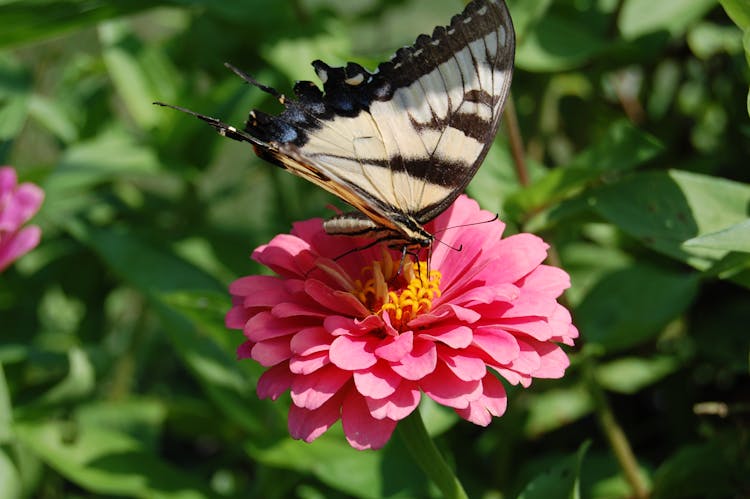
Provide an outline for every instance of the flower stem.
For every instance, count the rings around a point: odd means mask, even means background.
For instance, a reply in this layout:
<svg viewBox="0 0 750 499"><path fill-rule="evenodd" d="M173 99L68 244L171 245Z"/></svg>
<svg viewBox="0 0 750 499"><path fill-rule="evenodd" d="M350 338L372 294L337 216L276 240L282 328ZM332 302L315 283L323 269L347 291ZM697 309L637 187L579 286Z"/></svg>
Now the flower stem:
<svg viewBox="0 0 750 499"><path fill-rule="evenodd" d="M517 177L520 185L523 187L529 186L530 181L524 155L524 146L517 114L512 94L507 98L504 116L508 137Z"/></svg>
<svg viewBox="0 0 750 499"><path fill-rule="evenodd" d="M401 421L398 425L398 430L401 437L412 456L419 466L425 473L438 487L446 499L469 499L467 495L459 481L440 453L427 431L418 408L411 415Z"/></svg>
<svg viewBox="0 0 750 499"><path fill-rule="evenodd" d="M640 474L638 463L631 446L624 431L617 421L604 391L596 379L592 359L585 359L583 367L589 391L594 401L595 411L598 422L619 464L625 478L633 492L633 497L640 499L645 499L649 497L649 491Z"/></svg>

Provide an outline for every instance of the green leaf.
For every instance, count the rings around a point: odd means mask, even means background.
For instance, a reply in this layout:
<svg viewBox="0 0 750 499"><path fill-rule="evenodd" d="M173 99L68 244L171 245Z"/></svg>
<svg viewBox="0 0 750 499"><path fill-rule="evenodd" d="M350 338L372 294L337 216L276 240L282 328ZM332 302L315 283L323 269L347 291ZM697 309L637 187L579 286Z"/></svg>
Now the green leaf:
<svg viewBox="0 0 750 499"><path fill-rule="evenodd" d="M53 405L82 399L93 392L96 386L94 369L88 357L84 351L79 348L74 347L67 352L69 365L69 371L66 377L62 381L40 396L35 401L35 403L46 405Z"/></svg>
<svg viewBox="0 0 750 499"><path fill-rule="evenodd" d="M606 172L629 170L653 158L663 150L663 146L653 137L639 130L626 121L618 121L610 126L606 133L597 143L577 156L569 165L549 171L546 176L508 198L505 209L514 214L528 213L538 210L542 207L560 200L566 197L588 183L599 178Z"/></svg>
<svg viewBox="0 0 750 499"><path fill-rule="evenodd" d="M732 55L741 51L743 47L743 33L734 26L721 26L717 24L705 22L701 22L693 28L688 31L687 38L688 44L693 53L701 59L706 60L713 56L723 52Z"/></svg>
<svg viewBox="0 0 750 499"><path fill-rule="evenodd" d="M590 413L593 408L593 402L588 392L584 387L578 385L568 388L558 388L535 394L529 396L530 400L528 406L529 415L524 429L526 434L533 437L558 429Z"/></svg>
<svg viewBox="0 0 750 499"><path fill-rule="evenodd" d="M528 30L541 19L543 19L548 9L552 3L552 0L542 0L531 2L520 0L508 0L507 2L509 9L512 13L513 19L513 25L516 32L517 42L521 43L525 37Z"/></svg>
<svg viewBox="0 0 750 499"><path fill-rule="evenodd" d="M340 65L346 62L351 51L349 39L345 34L345 30L334 23L321 33L312 38L285 38L263 50L263 55L268 64L275 66L279 72L286 75L292 81L301 80L318 81L310 62L317 59L323 60L332 65Z"/></svg>
<svg viewBox="0 0 750 499"><path fill-rule="evenodd" d="M686 31L688 27L701 18L716 5L716 0L661 0L657 2L650 0L625 0L618 21L619 28L625 38L632 39L648 33L659 31L666 31L675 37L680 36Z"/></svg>
<svg viewBox="0 0 750 499"><path fill-rule="evenodd" d="M119 431L135 438L147 448L155 452L158 451L162 427L166 419L167 411L163 403L156 400L131 398L127 400L118 400L96 401L80 407L76 413L76 421L82 426L88 428L99 428Z"/></svg>
<svg viewBox="0 0 750 499"><path fill-rule="evenodd" d="M598 344L609 352L624 350L654 339L668 323L680 315L689 307L696 295L700 281L700 275L696 273L674 272L642 264L636 264L614 272L605 277L592 288L577 310L577 326L590 344Z"/></svg>
<svg viewBox="0 0 750 499"><path fill-rule="evenodd" d="M32 1L17 1L0 3L0 17L3 21L3 28L0 32L0 48L32 42L64 33L76 29L81 29L109 18L131 14L137 11L154 7L154 2L142 0L131 0L127 2L112 2L105 0L36 0Z"/></svg>
<svg viewBox="0 0 750 499"><path fill-rule="evenodd" d="M467 193L478 201L482 208L498 213L502 213L504 204L511 195L518 190L520 186L517 175L513 166L513 160L507 145L496 141L489 151L481 167L474 178L467 187ZM543 166L527 158L526 166L531 178L539 178L546 170Z"/></svg>
<svg viewBox="0 0 750 499"><path fill-rule="evenodd" d="M142 444L131 436L120 431L94 426L72 425L54 421L17 424L15 428L18 438L52 468L81 487L95 494L112 494L165 499L195 499L211 497L211 493L200 478L180 471L167 464L154 454L144 451Z"/></svg>
<svg viewBox="0 0 750 499"><path fill-rule="evenodd" d="M14 57L4 54L0 54L0 140L9 140L17 135L25 123L28 114L31 83L28 73Z"/></svg>
<svg viewBox="0 0 750 499"><path fill-rule="evenodd" d="M246 446L248 453L256 459L268 465L310 474L332 487L355 497L374 498L388 497L393 498L426 497L423 475L410 458L407 451L397 438L392 438L387 447L378 452L364 452L353 449L347 442L337 426L311 444L288 439L264 450L251 445Z"/></svg>
<svg viewBox="0 0 750 499"><path fill-rule="evenodd" d="M732 497L736 491L735 487L739 483L734 483L739 473L747 474L748 465L741 466L743 459L739 454L738 442L724 436L705 443L682 447L659 467L654 475L654 484L652 494L652 499L667 499L683 497Z"/></svg>
<svg viewBox="0 0 750 499"><path fill-rule="evenodd" d="M586 441L581 445L576 453L558 462L549 470L533 479L523 490L517 499L580 499L580 478L582 461L590 445L591 441Z"/></svg>
<svg viewBox="0 0 750 499"><path fill-rule="evenodd" d="M115 180L131 180L146 177L154 177L162 167L154 151L136 143L135 139L121 130L116 129L103 132L92 140L76 143L66 150L60 162L54 170L45 180L43 187L46 193L45 202L40 213L61 223L66 223L71 212L89 206L91 202L90 196L92 187Z"/></svg>
<svg viewBox="0 0 750 499"><path fill-rule="evenodd" d="M606 389L620 393L633 394L673 373L678 370L681 364L677 358L669 356L659 356L650 358L632 357L621 358L604 364L598 365L596 371L596 379Z"/></svg>
<svg viewBox="0 0 750 499"><path fill-rule="evenodd" d="M547 14L538 23L534 25L517 47L516 56L516 66L521 69L534 72L548 72L568 70L579 66L609 48L609 42L603 37L592 31L587 23L574 17Z"/></svg>
<svg viewBox="0 0 750 499"><path fill-rule="evenodd" d="M4 445L8 443L12 440L12 431L11 427L12 423L12 403L10 397L10 393L2 362L0 362L0 445Z"/></svg>
<svg viewBox="0 0 750 499"><path fill-rule="evenodd" d="M635 174L623 180L594 191L587 200L597 213L648 247L691 265L700 270L705 270L729 253L725 250L684 245L688 240L725 229L746 220L750 203L750 186L724 179L703 175L673 170Z"/></svg>
<svg viewBox="0 0 750 499"><path fill-rule="evenodd" d="M218 315L208 311L213 307L209 304L220 302L213 294L204 292L196 293L181 292L162 296L157 302L157 311L165 325L167 333L178 354L207 393L229 419L254 435L256 439L276 440L286 435L284 407L281 403L270 403L257 400L255 386L262 367L251 361L239 362L235 355L236 346L242 342L241 332L228 332L223 323L222 315L228 309L225 297L221 314L213 320L205 318L207 314ZM242 369L251 366L257 373L251 377Z"/></svg>
<svg viewBox="0 0 750 499"><path fill-rule="evenodd" d="M58 138L62 141L68 143L74 142L78 137L78 130L75 124L65 109L52 99L38 94L31 95L29 103L29 114Z"/></svg>
<svg viewBox="0 0 750 499"><path fill-rule="evenodd" d="M750 29L750 4L745 0L719 0L721 4L733 22L743 30L747 30Z"/></svg>
<svg viewBox="0 0 750 499"><path fill-rule="evenodd" d="M118 274L122 280L129 283L147 295L156 295L189 290L223 291L223 287L214 279L153 241L140 238L135 234L122 228L98 228L72 222L67 226L77 238L98 253L112 271Z"/></svg>
<svg viewBox="0 0 750 499"><path fill-rule="evenodd" d="M7 499L20 499L24 497L23 493L23 485L17 469L3 448L0 448L0 497Z"/></svg>
<svg viewBox="0 0 750 499"><path fill-rule="evenodd" d="M711 248L720 250L750 253L750 220L746 220L727 228L716 232L706 234L699 237L692 238L685 241L684 246L689 247Z"/></svg>
<svg viewBox="0 0 750 499"><path fill-rule="evenodd" d="M124 21L110 21L99 26L99 33L104 47L103 56L108 72L119 95L132 117L140 127L147 130L152 128L163 118L162 110L152 104L156 100L172 101L176 95L175 84L179 77L164 57L160 57L158 52L153 50L149 51L133 34L129 24Z"/></svg>

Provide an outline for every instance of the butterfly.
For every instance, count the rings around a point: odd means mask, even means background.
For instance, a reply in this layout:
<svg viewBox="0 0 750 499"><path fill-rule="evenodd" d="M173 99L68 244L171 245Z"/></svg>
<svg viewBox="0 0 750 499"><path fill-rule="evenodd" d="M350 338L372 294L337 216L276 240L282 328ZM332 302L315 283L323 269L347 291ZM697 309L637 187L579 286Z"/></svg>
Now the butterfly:
<svg viewBox="0 0 750 499"><path fill-rule="evenodd" d="M278 116L252 110L243 130L179 106L158 103L193 115L214 127L221 135L251 144L258 156L338 196L359 211L337 215L323 223L327 234L372 237L375 243L387 241L391 247L401 246L404 252L432 246L435 237L423 226L448 208L471 180L484 159L495 136L512 79L515 50L515 36L510 14L503 0L474 0L446 26L436 26L431 36L421 34L412 45L400 49L372 73L352 61L343 67L332 67L317 59L312 65L323 88L307 80L295 83L295 99L290 99L227 63L228 67L247 82L276 97L286 107Z"/></svg>

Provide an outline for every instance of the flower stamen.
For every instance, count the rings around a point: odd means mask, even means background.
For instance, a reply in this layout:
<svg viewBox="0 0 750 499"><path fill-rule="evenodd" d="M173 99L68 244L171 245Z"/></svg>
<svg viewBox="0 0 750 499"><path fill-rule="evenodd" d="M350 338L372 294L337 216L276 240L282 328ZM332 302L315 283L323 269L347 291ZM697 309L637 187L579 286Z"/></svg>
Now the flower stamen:
<svg viewBox="0 0 750 499"><path fill-rule="evenodd" d="M362 269L363 277L369 274L371 277L367 279L359 279L355 281L355 296L370 310L375 314L387 313L394 328L399 330L414 318L431 310L433 300L441 296L440 284L441 274L438 270L428 271L427 266L418 261L416 265L411 262L406 262L399 273L389 252L384 252L383 261L374 261L372 265Z"/></svg>

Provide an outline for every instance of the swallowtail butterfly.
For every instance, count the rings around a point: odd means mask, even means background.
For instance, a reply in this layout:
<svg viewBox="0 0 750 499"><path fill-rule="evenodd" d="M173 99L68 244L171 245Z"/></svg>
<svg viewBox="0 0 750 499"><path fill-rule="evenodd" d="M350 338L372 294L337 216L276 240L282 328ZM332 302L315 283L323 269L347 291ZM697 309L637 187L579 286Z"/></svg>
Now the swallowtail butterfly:
<svg viewBox="0 0 750 499"><path fill-rule="evenodd" d="M289 99L233 67L227 66L249 83L275 96L286 107L282 113L274 116L253 109L243 131L213 118L176 106L166 105L196 116L213 126L221 135L252 144L258 156L325 189L356 208L358 212L339 215L325 222L324 229L330 234L364 235L402 247L404 252L430 246L435 238L423 226L448 207L469 183L485 157L495 136L511 82L515 50L515 37L511 19L504 0L474 0L445 27L437 26L431 36L421 34L412 46L405 47L371 73L356 63L349 63L344 67L331 67L318 59L312 63L323 89L308 81L298 81L294 87L295 99Z"/></svg>

